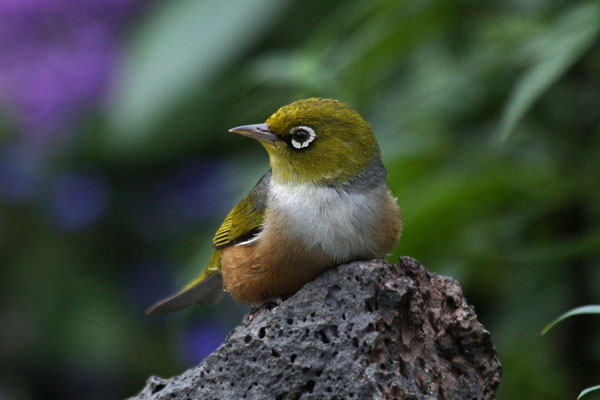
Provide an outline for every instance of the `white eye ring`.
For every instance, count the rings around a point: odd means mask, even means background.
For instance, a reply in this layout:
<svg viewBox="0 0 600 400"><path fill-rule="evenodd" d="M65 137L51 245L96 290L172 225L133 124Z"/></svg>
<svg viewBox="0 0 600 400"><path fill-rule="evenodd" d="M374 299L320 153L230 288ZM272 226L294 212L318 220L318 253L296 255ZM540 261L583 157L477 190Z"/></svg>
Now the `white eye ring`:
<svg viewBox="0 0 600 400"><path fill-rule="evenodd" d="M292 133L294 133L298 130L304 130L309 133L309 137L305 140L306 141L300 142L295 141L297 140L291 139L291 143L294 148L299 149L307 148L315 139L316 135L313 129L307 126L299 126L292 128Z"/></svg>

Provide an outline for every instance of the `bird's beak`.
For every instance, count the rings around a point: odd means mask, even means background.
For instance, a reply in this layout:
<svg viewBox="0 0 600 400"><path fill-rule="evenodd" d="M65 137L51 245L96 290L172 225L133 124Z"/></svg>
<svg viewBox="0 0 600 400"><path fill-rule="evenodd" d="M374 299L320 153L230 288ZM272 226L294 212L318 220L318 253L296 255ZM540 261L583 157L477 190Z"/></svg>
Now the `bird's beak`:
<svg viewBox="0 0 600 400"><path fill-rule="evenodd" d="M229 132L235 133L252 138L265 142L270 143L274 143L278 141L278 136L270 131L267 123L263 123L261 124L257 124L240 126L230 129L229 128Z"/></svg>

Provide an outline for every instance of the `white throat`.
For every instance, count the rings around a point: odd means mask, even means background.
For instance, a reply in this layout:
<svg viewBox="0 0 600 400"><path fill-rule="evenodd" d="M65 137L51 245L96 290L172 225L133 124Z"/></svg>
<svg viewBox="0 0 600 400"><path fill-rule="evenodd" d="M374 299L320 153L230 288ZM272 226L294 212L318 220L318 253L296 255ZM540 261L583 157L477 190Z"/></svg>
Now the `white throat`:
<svg viewBox="0 0 600 400"><path fill-rule="evenodd" d="M271 180L269 191L268 207L282 216L287 230L293 239L299 241L312 251L318 251L331 258L333 262L341 263L359 258L370 258L379 256L379 250L376 243L373 239L373 234L380 211L380 202L386 188L385 183L381 186L365 192L350 192L326 186L317 186L313 184L288 185L279 183Z"/></svg>

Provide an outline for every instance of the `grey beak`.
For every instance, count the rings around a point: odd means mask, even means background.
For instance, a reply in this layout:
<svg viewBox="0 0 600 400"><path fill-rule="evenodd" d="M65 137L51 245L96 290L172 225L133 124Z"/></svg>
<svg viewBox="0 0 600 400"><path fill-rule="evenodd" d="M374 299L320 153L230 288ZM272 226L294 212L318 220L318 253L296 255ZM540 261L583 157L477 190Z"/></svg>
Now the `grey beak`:
<svg viewBox="0 0 600 400"><path fill-rule="evenodd" d="M229 132L235 133L255 139L269 143L274 143L279 140L277 136L269 130L268 124L263 123L261 124L256 124L240 126L230 129L229 128Z"/></svg>

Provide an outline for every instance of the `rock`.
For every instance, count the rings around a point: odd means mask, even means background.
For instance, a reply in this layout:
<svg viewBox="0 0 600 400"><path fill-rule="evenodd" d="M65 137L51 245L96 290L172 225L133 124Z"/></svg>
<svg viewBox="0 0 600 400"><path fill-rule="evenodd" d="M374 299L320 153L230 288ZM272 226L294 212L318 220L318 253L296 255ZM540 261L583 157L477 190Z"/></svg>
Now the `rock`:
<svg viewBox="0 0 600 400"><path fill-rule="evenodd" d="M501 367L488 331L478 322L473 307L467 304L459 284L454 279L430 273L415 259L403 256L396 265L380 260L347 264L325 273L279 304L270 303L252 311L229 335L224 344L197 366L173 378L150 377L143 391L131 399L419 399L494 399L501 375Z"/></svg>

